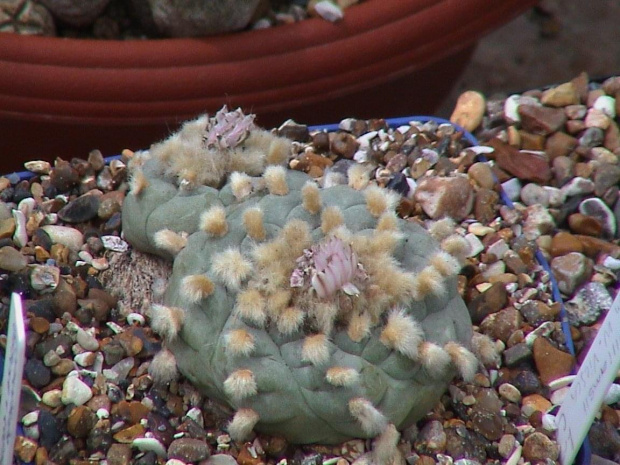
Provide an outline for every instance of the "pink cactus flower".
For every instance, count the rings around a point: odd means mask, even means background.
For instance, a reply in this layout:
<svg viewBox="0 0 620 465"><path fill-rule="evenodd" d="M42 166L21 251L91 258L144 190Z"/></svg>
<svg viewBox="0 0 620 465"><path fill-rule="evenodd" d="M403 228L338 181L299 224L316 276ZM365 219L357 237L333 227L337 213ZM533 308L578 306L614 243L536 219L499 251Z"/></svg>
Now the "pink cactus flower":
<svg viewBox="0 0 620 465"><path fill-rule="evenodd" d="M233 111L229 111L226 105L213 116L209 120L206 128L207 134L204 139L207 147L211 148L215 147L221 149L233 148L241 144L255 127L254 122L255 115L244 115L242 110L239 108Z"/></svg>
<svg viewBox="0 0 620 465"><path fill-rule="evenodd" d="M361 292L352 281L356 278L363 278L367 276L358 260L357 256L349 244L345 244L342 240L336 237L331 237L322 243L313 246L309 249L304 250L304 255L297 259L298 266L291 274L290 283L291 287L303 287L306 283L306 277L310 277L310 285L321 299L331 298L339 289L349 295L357 295Z"/></svg>

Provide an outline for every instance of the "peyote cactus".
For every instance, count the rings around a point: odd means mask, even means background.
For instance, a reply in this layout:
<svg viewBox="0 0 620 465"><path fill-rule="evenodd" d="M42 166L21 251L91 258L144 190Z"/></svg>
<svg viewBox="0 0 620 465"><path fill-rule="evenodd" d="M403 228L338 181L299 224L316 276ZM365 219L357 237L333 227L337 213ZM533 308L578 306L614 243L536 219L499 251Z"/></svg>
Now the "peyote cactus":
<svg viewBox="0 0 620 465"><path fill-rule="evenodd" d="M420 225L397 218L393 210L396 195L374 185L360 191L343 184L321 190L306 174L283 168L291 143L243 123L248 133L231 144L233 127L217 137L228 140L225 145L212 144L216 119L200 118L134 161L132 189L123 206L123 229L127 240L139 249L175 259L163 305L153 306L151 326L163 336L166 346L150 367L154 377L164 381L173 376L175 367L205 393L237 410L229 426L230 435L242 440L254 430L283 436L295 443L336 443L355 437L380 437L383 445L396 444L397 430L412 424L433 408L455 374L471 380L479 363L467 348L473 335L468 312L457 292L455 276L461 265L455 255L463 252L463 243L455 237L444 238L441 247ZM189 139L198 145L181 150Z"/></svg>

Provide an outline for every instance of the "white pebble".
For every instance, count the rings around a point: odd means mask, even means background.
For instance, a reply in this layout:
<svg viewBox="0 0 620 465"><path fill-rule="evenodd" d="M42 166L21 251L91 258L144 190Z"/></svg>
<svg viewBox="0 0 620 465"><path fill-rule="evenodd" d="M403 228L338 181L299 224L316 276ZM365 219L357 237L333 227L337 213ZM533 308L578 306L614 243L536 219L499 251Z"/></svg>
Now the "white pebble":
<svg viewBox="0 0 620 465"><path fill-rule="evenodd" d="M491 244L487 249L487 253L495 255L498 259L502 259L504 256L510 249L508 245L504 239L500 239Z"/></svg>
<svg viewBox="0 0 620 465"><path fill-rule="evenodd" d="M512 178L508 180L501 184L502 188L509 199L513 201L517 201L519 199L521 190L521 181L517 178Z"/></svg>
<svg viewBox="0 0 620 465"><path fill-rule="evenodd" d="M30 283L32 288L43 294L53 292L56 288L60 279L60 270L58 267L49 265L32 265L30 276Z"/></svg>
<svg viewBox="0 0 620 465"><path fill-rule="evenodd" d="M595 185L593 181L589 179L581 177L575 177L568 182L560 189L562 193L565 197L568 197L581 194L588 194L594 192Z"/></svg>
<svg viewBox="0 0 620 465"><path fill-rule="evenodd" d="M616 117L616 102L615 98L607 95L602 95L597 98L593 104L593 108L600 110L612 119Z"/></svg>
<svg viewBox="0 0 620 465"><path fill-rule="evenodd" d="M474 152L476 155L493 153L495 149L492 147L479 145L477 146L468 147L467 150Z"/></svg>
<svg viewBox="0 0 620 465"><path fill-rule="evenodd" d="M31 197L27 197L29 198L22 199L19 203L17 207L18 210L22 212L25 216L25 217L29 217L32 213L34 210L36 206L36 200Z"/></svg>
<svg viewBox="0 0 620 465"><path fill-rule="evenodd" d="M520 121L520 116L518 112L519 102L520 95L510 95L505 101L504 104L504 118L510 123L516 123Z"/></svg>
<svg viewBox="0 0 620 465"><path fill-rule="evenodd" d="M477 236L471 233L467 233L464 237L469 244L469 250L468 257L472 257L476 256L484 250L484 246Z"/></svg>
<svg viewBox="0 0 620 465"><path fill-rule="evenodd" d="M562 404L570 389L570 386L565 386L563 387L558 389L553 392L549 399L553 405L560 405Z"/></svg>
<svg viewBox="0 0 620 465"><path fill-rule="evenodd" d="M182 461L178 459L173 459L175 458L167 460L166 465L186 465L185 462Z"/></svg>
<svg viewBox="0 0 620 465"><path fill-rule="evenodd" d="M563 387L570 385L576 377L576 375L569 375L558 378L549 382L548 386L551 391L554 391Z"/></svg>
<svg viewBox="0 0 620 465"><path fill-rule="evenodd" d="M90 264L93 268L99 271L103 271L108 269L109 268L109 264L106 258L104 257L100 257L92 260Z"/></svg>
<svg viewBox="0 0 620 465"><path fill-rule="evenodd" d="M536 338L540 336L547 336L553 332L554 328L554 322L548 321L543 323L537 328L528 334L525 339L526 344L531 348Z"/></svg>
<svg viewBox="0 0 620 465"><path fill-rule="evenodd" d="M315 4L314 7L316 13L324 19L331 22L336 22L342 20L344 16L343 11L335 4L328 0L322 0Z"/></svg>
<svg viewBox="0 0 620 465"><path fill-rule="evenodd" d="M30 171L36 174L43 174L45 175L50 173L51 169L51 165L49 162L41 160L35 160L24 163L26 170Z"/></svg>
<svg viewBox="0 0 620 465"><path fill-rule="evenodd" d="M120 333L124 332L124 330L121 326L114 322L108 321L110 322L106 322L106 326L116 334L120 334Z"/></svg>
<svg viewBox="0 0 620 465"><path fill-rule="evenodd" d="M543 186L544 190L548 193L549 206L553 207L557 207L562 206L565 202L565 196L562 191L558 188L550 186Z"/></svg>
<svg viewBox="0 0 620 465"><path fill-rule="evenodd" d="M82 405L92 398L93 394L90 387L76 376L69 376L64 380L61 398L62 403L66 405L71 404L78 406Z"/></svg>
<svg viewBox="0 0 620 465"><path fill-rule="evenodd" d="M49 236L52 242L63 245L76 251L80 249L84 242L82 233L78 230L70 227L57 225L46 225L41 227Z"/></svg>
<svg viewBox="0 0 620 465"><path fill-rule="evenodd" d="M89 351L87 351L82 353L75 355L74 360L77 364L83 367L86 367L91 366L94 360L94 356L93 352Z"/></svg>
<svg viewBox="0 0 620 465"><path fill-rule="evenodd" d="M16 209L11 212L15 222L15 231L13 236L13 240L16 246L21 248L25 246L28 242L28 235L26 229L26 217L22 211Z"/></svg>
<svg viewBox="0 0 620 465"><path fill-rule="evenodd" d="M78 253L78 257L87 264L89 264L92 262L93 258L92 254L91 254L87 251L83 250L79 252Z"/></svg>
<svg viewBox="0 0 620 465"><path fill-rule="evenodd" d="M353 158L356 162L361 163L367 162L369 159L368 148L366 147L367 148L357 150L354 155Z"/></svg>
<svg viewBox="0 0 620 465"><path fill-rule="evenodd" d="M109 371L115 372L119 380L123 380L126 379L129 373L135 364L135 359L132 357L128 357L121 360L111 367Z"/></svg>
<svg viewBox="0 0 620 465"><path fill-rule="evenodd" d="M38 424L34 424L32 425L23 427L24 436L25 436L36 441L40 438L40 430Z"/></svg>
<svg viewBox="0 0 620 465"><path fill-rule="evenodd" d="M541 186L535 183L528 183L521 189L520 196L521 199L524 204L529 206L531 205L538 204L542 205L546 207L549 205L549 195L548 191Z"/></svg>
<svg viewBox="0 0 620 465"><path fill-rule="evenodd" d="M487 266L482 271L482 263L480 266L482 272L481 274L484 279L489 280L493 277L498 276L506 272L504 261L499 260Z"/></svg>
<svg viewBox="0 0 620 465"><path fill-rule="evenodd" d="M138 313L134 312L128 314L126 318L127 322L129 325L133 325L138 324L136 325L142 326L145 324L145 320L144 316Z"/></svg>
<svg viewBox="0 0 620 465"><path fill-rule="evenodd" d="M521 398L521 394L519 390L513 385L509 383L504 383L499 386L498 391L500 395L507 400L514 403L518 403Z"/></svg>
<svg viewBox="0 0 620 465"><path fill-rule="evenodd" d="M99 349L99 343L93 335L81 328L78 328L76 338L77 343L85 350L94 351Z"/></svg>
<svg viewBox="0 0 620 465"><path fill-rule="evenodd" d="M39 410L35 410L26 414L22 417L21 422L24 426L29 426L37 422L38 420L39 414Z"/></svg>
<svg viewBox="0 0 620 465"><path fill-rule="evenodd" d="M616 271L620 269L620 260L610 256L607 256L603 261L603 266L609 269Z"/></svg>
<svg viewBox="0 0 620 465"><path fill-rule="evenodd" d="M358 141L360 145L360 147L366 148L370 147L370 141L376 137L377 137L378 133L377 131L370 131L364 134L363 134L357 138Z"/></svg>
<svg viewBox="0 0 620 465"><path fill-rule="evenodd" d="M105 419L109 418L109 414L110 415L108 410L104 408L99 408L96 413L97 417L100 419Z"/></svg>
<svg viewBox="0 0 620 465"><path fill-rule="evenodd" d="M117 252L123 253L127 251L129 247L128 243L126 242L118 236L108 235L104 235L106 236L101 236L101 240L105 249Z"/></svg>
<svg viewBox="0 0 620 465"><path fill-rule="evenodd" d="M603 401L606 405L610 405L616 403L620 400L620 385L616 384L611 384L605 396Z"/></svg>
<svg viewBox="0 0 620 465"><path fill-rule="evenodd" d="M338 126L340 130L346 131L349 132L353 132L354 128L354 126L357 120L353 118L346 118L342 120L341 120Z"/></svg>
<svg viewBox="0 0 620 465"><path fill-rule="evenodd" d="M61 399L62 395L62 391L59 389L54 389L44 393L42 396L42 402L46 405L50 407L55 408L63 404Z"/></svg>
<svg viewBox="0 0 620 465"><path fill-rule="evenodd" d="M492 228L484 225L478 222L476 222L471 224L468 227L468 232L473 234L479 237L483 237L487 235L496 231Z"/></svg>
<svg viewBox="0 0 620 465"><path fill-rule="evenodd" d="M510 456L505 463L505 465L517 465L519 462L521 458L522 450L522 446L518 443L516 447Z"/></svg>
<svg viewBox="0 0 620 465"><path fill-rule="evenodd" d="M194 407L187 411L186 416L194 421L199 425L204 428L204 420L203 415L201 409L197 408L198 407Z"/></svg>
<svg viewBox="0 0 620 465"><path fill-rule="evenodd" d="M145 452L151 451L155 453L159 456L165 458L167 455L166 450L160 441L154 438L150 437L146 437L142 438L137 438L132 441L132 446L138 448L140 451Z"/></svg>
<svg viewBox="0 0 620 465"><path fill-rule="evenodd" d="M548 413L544 413L542 417L542 427L547 431L552 432L557 430L557 423L556 418L555 416Z"/></svg>

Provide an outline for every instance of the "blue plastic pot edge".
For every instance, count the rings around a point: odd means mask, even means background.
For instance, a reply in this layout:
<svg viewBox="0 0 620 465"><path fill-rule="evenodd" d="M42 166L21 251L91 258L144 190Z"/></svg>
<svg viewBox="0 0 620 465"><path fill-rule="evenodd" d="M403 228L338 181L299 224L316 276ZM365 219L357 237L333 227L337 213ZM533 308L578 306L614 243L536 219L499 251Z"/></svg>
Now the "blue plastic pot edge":
<svg viewBox="0 0 620 465"><path fill-rule="evenodd" d="M571 355L575 356L575 350L570 330L570 326L564 303L559 291L558 285L548 262L540 250L536 249L535 255L538 262L549 274L551 283L553 300L560 303L560 315L561 325L565 340L565 343ZM455 127L472 146L480 145L478 139L471 133L460 126L446 119L432 116L421 115L408 117L391 118L385 120L389 127L394 128L402 125L406 125L413 121L426 122L435 122L439 124L450 124ZM588 437L586 436L575 462L579 465L590 465L591 457L591 451ZM500 195L502 202L511 209L514 209L514 205L501 186L495 174L494 179L499 187ZM319 125L307 127L311 131L335 131L339 129L339 124L334 124ZM27 171L15 172L20 180L29 179L35 175L31 172ZM120 154L104 158L106 163L120 158ZM483 162L489 161L484 155L480 154L476 158Z"/></svg>

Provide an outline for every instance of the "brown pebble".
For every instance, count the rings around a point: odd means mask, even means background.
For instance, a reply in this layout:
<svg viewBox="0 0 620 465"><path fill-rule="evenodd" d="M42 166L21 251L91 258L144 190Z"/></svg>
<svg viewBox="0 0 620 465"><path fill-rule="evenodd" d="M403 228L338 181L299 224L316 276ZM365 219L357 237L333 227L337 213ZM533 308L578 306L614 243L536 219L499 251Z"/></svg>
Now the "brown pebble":
<svg viewBox="0 0 620 465"><path fill-rule="evenodd" d="M135 439L139 437L143 437L145 432L145 428L139 423L126 428L121 430L114 434L113 437L117 442L125 444L129 444Z"/></svg>
<svg viewBox="0 0 620 465"><path fill-rule="evenodd" d="M548 135L559 130L563 126L567 119L564 110L560 108L553 108L541 106L525 104L518 107L518 112L521 118L522 127L526 130L535 134Z"/></svg>
<svg viewBox="0 0 620 465"><path fill-rule="evenodd" d="M142 350L143 346L143 341L138 337L133 334L132 331L126 331L119 334L115 339L119 341L125 352L127 356L135 356Z"/></svg>
<svg viewBox="0 0 620 465"><path fill-rule="evenodd" d="M517 330L521 325L523 320L519 311L513 307L508 307L498 312L487 316L480 324L480 328L483 333L494 339L499 339L506 342L512 333Z"/></svg>
<svg viewBox="0 0 620 465"><path fill-rule="evenodd" d="M540 151L544 150L546 137L538 134L532 134L526 131L520 131L520 142L521 140L520 148L523 150L529 150Z"/></svg>
<svg viewBox="0 0 620 465"><path fill-rule="evenodd" d="M239 465L256 465L265 464L264 457L258 454L253 455L248 449L248 444L244 444L241 448L237 457L237 461Z"/></svg>
<svg viewBox="0 0 620 465"><path fill-rule="evenodd" d="M583 245L574 235L564 231L561 231L553 236L551 244L550 253L553 257L564 255L571 252L583 252Z"/></svg>
<svg viewBox="0 0 620 465"><path fill-rule="evenodd" d="M497 209L499 202L499 194L492 189L482 188L475 193L474 209L473 207L475 219L484 224L490 223L498 216Z"/></svg>
<svg viewBox="0 0 620 465"><path fill-rule="evenodd" d="M7 218L0 221L0 239L4 239L11 238L15 231L16 227L14 218Z"/></svg>
<svg viewBox="0 0 620 465"><path fill-rule="evenodd" d="M150 412L149 408L140 402L134 401L129 402L125 400L123 400L115 405L112 410L112 413L117 414L125 420L130 424L134 424L139 423L142 419L146 418L149 412Z"/></svg>
<svg viewBox="0 0 620 465"><path fill-rule="evenodd" d="M0 269L8 271L16 272L22 270L27 266L28 262L27 258L18 250L13 247L9 246L5 246L0 249Z"/></svg>
<svg viewBox="0 0 620 465"><path fill-rule="evenodd" d="M101 395L96 395L89 400L86 405L93 411L96 412L100 409L104 409L109 412L111 407L111 402L108 396L104 394L99 394Z"/></svg>
<svg viewBox="0 0 620 465"><path fill-rule="evenodd" d="M14 452L21 461L26 462L30 462L34 459L38 446L35 440L22 436L17 436L15 440L14 447Z"/></svg>
<svg viewBox="0 0 620 465"><path fill-rule="evenodd" d="M556 348L545 337L539 337L535 339L532 349L534 360L537 369L542 383L547 385L552 381L556 379L570 374L575 362L575 360L573 356Z"/></svg>
<svg viewBox="0 0 620 465"><path fill-rule="evenodd" d="M550 160L553 160L560 156L568 156L577 145L578 143L577 139L563 132L558 131L547 138L545 145L545 150Z"/></svg>
<svg viewBox="0 0 620 465"><path fill-rule="evenodd" d="M55 365L51 368L52 373L58 376L65 376L75 368L75 363L70 359L65 358L60 360L60 362Z"/></svg>
<svg viewBox="0 0 620 465"><path fill-rule="evenodd" d="M445 449L447 437L441 422L436 420L432 420L425 424L421 429L414 443L415 450L419 453L428 454L442 453Z"/></svg>
<svg viewBox="0 0 620 465"><path fill-rule="evenodd" d="M584 254L591 258L595 258L600 253L606 253L613 256L620 256L620 246L617 245L602 239L585 235L574 235L582 244L584 248Z"/></svg>
<svg viewBox="0 0 620 465"><path fill-rule="evenodd" d="M601 411L602 415L601 416L602 421L609 423L615 428L618 428L620 425L620 417L617 411L607 405L603 405Z"/></svg>
<svg viewBox="0 0 620 465"><path fill-rule="evenodd" d="M492 171L488 164L489 163L477 162L472 164L468 171L469 178L473 180L481 187L489 189L493 188L495 184Z"/></svg>
<svg viewBox="0 0 620 465"><path fill-rule="evenodd" d="M91 430L97 421L97 416L91 409L84 405L80 405L72 410L67 420L67 430L74 438L84 438L88 436Z"/></svg>
<svg viewBox="0 0 620 465"><path fill-rule="evenodd" d="M544 434L539 432L535 432L527 436L523 444L523 448L522 453L525 460L534 462L541 461L546 461L549 459L553 461L557 460L559 453L558 445L555 443Z"/></svg>
<svg viewBox="0 0 620 465"><path fill-rule="evenodd" d="M110 446L106 456L109 465L131 465L132 453L131 446L128 444L123 444L115 443Z"/></svg>
<svg viewBox="0 0 620 465"><path fill-rule="evenodd" d="M47 449L44 447L38 447L36 452L34 461L35 465L47 465L49 462L49 457Z"/></svg>
<svg viewBox="0 0 620 465"><path fill-rule="evenodd" d="M29 319L29 325L32 330L39 334L43 334L47 333L50 327L50 324L48 320L42 317L36 317L36 316Z"/></svg>
<svg viewBox="0 0 620 465"><path fill-rule="evenodd" d="M488 142L495 149L494 156L500 168L517 177L522 180L531 181L543 184L547 182L551 179L551 171L547 155L534 152L521 151L503 142L496 138Z"/></svg>
<svg viewBox="0 0 620 465"><path fill-rule="evenodd" d="M547 399L541 395L534 393L536 394L531 394L524 397L521 402L521 408L523 413L528 416L535 411L543 412L547 412L552 406L551 402Z"/></svg>
<svg viewBox="0 0 620 465"><path fill-rule="evenodd" d="M426 455L420 455L418 459L415 462L416 465L435 465L436 463L434 459L430 456Z"/></svg>
<svg viewBox="0 0 620 465"><path fill-rule="evenodd" d="M479 92L473 91L465 91L458 98L454 109L450 117L450 121L461 126L466 130L472 132L479 126L485 113L486 107L486 101L484 95Z"/></svg>
<svg viewBox="0 0 620 465"><path fill-rule="evenodd" d="M77 307L77 299L76 292L73 286L69 284L65 278L61 277L52 298L57 316L61 316L66 312L71 315L75 314Z"/></svg>
<svg viewBox="0 0 620 465"><path fill-rule="evenodd" d="M590 278L592 272L593 266L592 260L586 257L583 253L571 252L564 255L556 257L551 260L551 268L557 280L559 290L566 295L570 295L583 283Z"/></svg>
<svg viewBox="0 0 620 465"><path fill-rule="evenodd" d="M541 102L545 105L553 107L563 107L570 105L578 104L580 100L577 90L573 82L568 82L549 88L543 92L541 98Z"/></svg>
<svg viewBox="0 0 620 465"><path fill-rule="evenodd" d="M417 202L419 202L426 214L433 219L446 217L450 217L456 221L461 221L467 216L473 207L474 195L473 190L467 178L462 176L454 177L429 176L422 179L418 184L414 197Z"/></svg>
<svg viewBox="0 0 620 465"><path fill-rule="evenodd" d="M508 295L503 283L494 283L489 289L475 297L468 305L468 309L471 317L474 324L478 324L482 321L489 315L500 311L506 304L508 299Z"/></svg>
<svg viewBox="0 0 620 465"><path fill-rule="evenodd" d="M596 218L579 213L573 213L568 218L568 223L571 231L575 233L597 237L601 235L603 226L601 222Z"/></svg>
<svg viewBox="0 0 620 465"><path fill-rule="evenodd" d="M605 132L604 143L605 148L613 152L620 148L620 130L616 122L612 120L609 126ZM618 99L615 101L618 102Z"/></svg>
<svg viewBox="0 0 620 465"><path fill-rule="evenodd" d="M205 441L198 439L184 437L173 441L168 448L168 459L178 459L187 463L192 462L196 462L208 458L210 454L210 450L209 446Z"/></svg>
<svg viewBox="0 0 620 465"><path fill-rule="evenodd" d="M331 150L334 154L342 157L348 159L352 159L359 146L359 144L356 139L352 134L343 131L335 133L331 141Z"/></svg>

